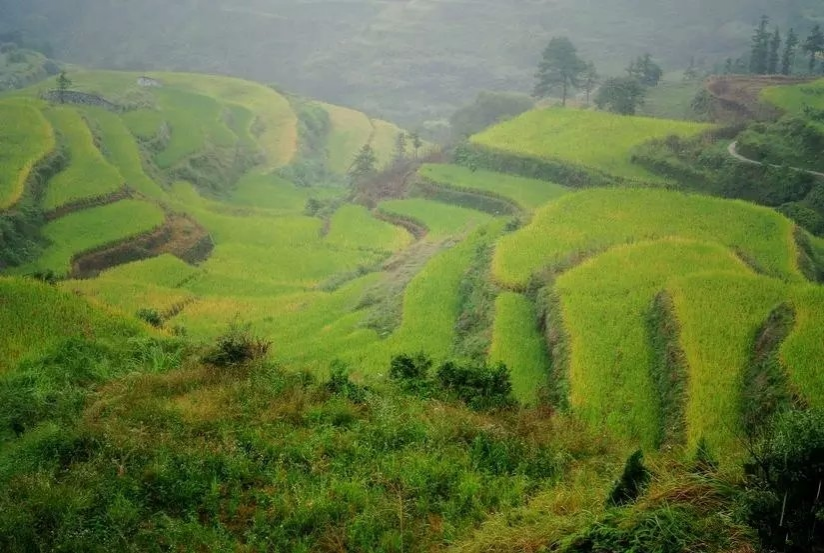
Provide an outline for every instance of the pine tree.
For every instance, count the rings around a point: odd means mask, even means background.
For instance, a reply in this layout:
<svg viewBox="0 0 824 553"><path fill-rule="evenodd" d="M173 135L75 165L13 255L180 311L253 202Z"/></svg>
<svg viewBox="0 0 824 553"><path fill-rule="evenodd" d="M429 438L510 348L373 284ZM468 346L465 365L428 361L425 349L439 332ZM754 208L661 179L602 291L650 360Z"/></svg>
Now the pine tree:
<svg viewBox="0 0 824 553"><path fill-rule="evenodd" d="M376 154L370 144L365 144L361 149L355 159L349 171L350 176L357 180L368 176L374 173L376 168L377 160Z"/></svg>
<svg viewBox="0 0 824 553"><path fill-rule="evenodd" d="M770 38L769 51L767 67L767 73L773 75L778 73L780 54L780 50L782 41L779 28L776 26L773 33Z"/></svg>
<svg viewBox="0 0 824 553"><path fill-rule="evenodd" d="M821 26L817 24L813 28L810 34L805 41L802 49L810 55L809 64L809 73L812 74L815 72L815 65L818 53L824 52L824 34L822 31Z"/></svg>
<svg viewBox="0 0 824 553"><path fill-rule="evenodd" d="M562 97L562 105L566 105L566 101L571 90L580 87L581 74L586 70L586 63L578 57L576 48L567 37L554 37L550 41L543 54L536 77L536 83L533 95L538 98L546 97L555 90L560 90Z"/></svg>
<svg viewBox="0 0 824 553"><path fill-rule="evenodd" d="M750 73L755 74L765 74L768 68L770 44L770 34L767 29L769 22L768 16L763 15L758 26L756 28L752 38L752 42L750 62Z"/></svg>
<svg viewBox="0 0 824 553"><path fill-rule="evenodd" d="M725 62L724 69L724 74L729 75L733 73L734 68L733 59L728 57Z"/></svg>
<svg viewBox="0 0 824 553"><path fill-rule="evenodd" d="M418 159L419 151L422 146L423 146L423 142L418 131L413 131L409 136L411 140L414 151L414 156L416 160Z"/></svg>
<svg viewBox="0 0 824 553"><path fill-rule="evenodd" d="M396 136L395 147L395 158L397 161L401 161L406 158L407 148L407 136L405 132L401 132Z"/></svg>
<svg viewBox="0 0 824 553"><path fill-rule="evenodd" d="M57 79L57 84L58 98L60 103L63 104L65 103L65 95L68 90L72 87L73 83L68 77L65 71L60 73Z"/></svg>
<svg viewBox="0 0 824 553"><path fill-rule="evenodd" d="M789 31L786 39L781 62L781 73L784 75L788 75L792 72L792 68L796 53L797 48L800 40L792 28Z"/></svg>
<svg viewBox="0 0 824 553"><path fill-rule="evenodd" d="M586 100L587 106L590 102L590 97L592 92L600 81L600 77L593 62L589 62L586 67L586 69L583 74L583 81L582 85L586 93Z"/></svg>

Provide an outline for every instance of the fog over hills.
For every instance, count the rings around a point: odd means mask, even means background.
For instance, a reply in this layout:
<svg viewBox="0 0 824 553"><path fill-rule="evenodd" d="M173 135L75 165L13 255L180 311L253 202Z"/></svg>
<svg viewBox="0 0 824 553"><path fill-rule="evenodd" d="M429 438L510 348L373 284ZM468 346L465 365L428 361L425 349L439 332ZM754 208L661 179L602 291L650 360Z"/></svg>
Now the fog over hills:
<svg viewBox="0 0 824 553"><path fill-rule="evenodd" d="M752 27L762 13L773 16L782 27L792 23L803 31L824 17L824 4L813 0L698 0L690 2L671 0L421 0L392 1L364 0L197 0L121 2L102 0L0 0L0 31L21 30L37 40L50 42L58 59L104 68L189 70L231 74L281 85L285 89L362 109L379 116L410 122L442 117L482 88L529 90L538 56L551 35L569 35L586 58L596 61L602 73L618 73L632 57L649 50L668 69L682 68L693 58L710 65L745 53Z"/></svg>

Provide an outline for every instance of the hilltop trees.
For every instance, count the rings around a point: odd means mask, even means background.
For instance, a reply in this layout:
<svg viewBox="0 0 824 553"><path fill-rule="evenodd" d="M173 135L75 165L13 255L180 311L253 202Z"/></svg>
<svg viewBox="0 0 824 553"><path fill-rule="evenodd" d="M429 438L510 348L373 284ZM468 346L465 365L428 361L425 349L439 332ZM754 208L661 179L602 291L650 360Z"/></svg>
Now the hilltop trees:
<svg viewBox="0 0 824 553"><path fill-rule="evenodd" d="M536 83L533 95L538 98L546 97L553 91L561 91L562 105L566 105L566 101L571 90L580 87L581 74L586 70L586 63L578 56L576 48L567 37L553 37L544 51L536 77Z"/></svg>
<svg viewBox="0 0 824 553"><path fill-rule="evenodd" d="M595 97L595 103L599 109L607 109L613 112L626 115L634 115L639 107L643 105L646 92L645 88L640 81L633 77L609 78L601 87Z"/></svg>
<svg viewBox="0 0 824 553"><path fill-rule="evenodd" d="M799 39L794 30L791 27L787 35L781 61L781 74L788 75L791 73L793 62L795 58L797 48L799 43Z"/></svg>
<svg viewBox="0 0 824 553"><path fill-rule="evenodd" d="M768 30L769 16L763 15L758 26L756 28L752 38L751 52L749 69L751 74L766 74L769 66L770 42L771 36Z"/></svg>
<svg viewBox="0 0 824 553"><path fill-rule="evenodd" d="M395 142L395 161L401 161L406 158L407 150L407 136L405 132L401 132L397 134Z"/></svg>
<svg viewBox="0 0 824 553"><path fill-rule="evenodd" d="M815 73L815 65L818 54L824 52L824 32L822 32L821 26L817 24L813 28L810 34L805 41L802 49L809 54L809 73L811 74Z"/></svg>
<svg viewBox="0 0 824 553"><path fill-rule="evenodd" d="M773 33L770 38L769 54L767 60L767 74L777 74L779 65L780 51L782 41L779 28L776 26Z"/></svg>
<svg viewBox="0 0 824 553"><path fill-rule="evenodd" d="M600 77L593 62L589 62L583 74L583 79L582 86L586 93L586 103L589 104L591 94L600 81Z"/></svg>
<svg viewBox="0 0 824 553"><path fill-rule="evenodd" d="M632 61L627 69L628 75L637 80L643 85L651 87L657 86L663 75L663 71L661 67L653 61L650 53L646 53L642 56L639 56L636 60Z"/></svg>

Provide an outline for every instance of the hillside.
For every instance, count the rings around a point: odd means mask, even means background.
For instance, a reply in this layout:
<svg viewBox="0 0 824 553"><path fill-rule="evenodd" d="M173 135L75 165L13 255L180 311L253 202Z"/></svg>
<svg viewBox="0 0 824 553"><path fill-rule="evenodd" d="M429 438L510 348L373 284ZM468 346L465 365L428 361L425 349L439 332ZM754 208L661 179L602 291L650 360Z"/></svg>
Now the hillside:
<svg viewBox="0 0 824 553"><path fill-rule="evenodd" d="M75 71L68 103L46 100L53 81L0 97L0 113L14 114L15 125L0 133L9 155L0 156L0 263L0 326L13 329L0 336L0 449L0 550L41 550L528 551L755 551L760 531L771 524L740 506L781 505L780 495L743 478L744 467L779 416L810 416L805 441L815 446L818 409L824 409L824 286L824 242L774 208L703 194L643 158L649 144L714 143L714 125L571 109L536 109L477 134L453 153L410 152L391 166L398 127L351 109L291 95L242 79L183 73ZM385 171L347 178L355 154L369 143ZM644 452L644 478L630 474L638 448ZM811 509L789 505L791 517Z"/></svg>
<svg viewBox="0 0 824 553"><path fill-rule="evenodd" d="M653 54L672 70L686 66L691 57L709 63L740 55L748 46L751 29L763 12L782 27L808 28L823 15L819 1L801 0L779 5L765 0L738 0L681 2L642 0L556 1L518 2L514 0L475 2L469 11L463 2L426 0L406 2L289 0L275 3L268 0L168 3L155 0L124 6L98 0L75 0L60 2L2 0L0 30L22 30L52 44L60 59L93 67L139 70L181 69L238 76L265 82L276 82L293 91L333 103L350 106L393 120L415 123L446 116L482 89L530 91L537 58L552 35L570 35L587 59L594 59L604 74L620 74L628 61L656 44Z"/></svg>

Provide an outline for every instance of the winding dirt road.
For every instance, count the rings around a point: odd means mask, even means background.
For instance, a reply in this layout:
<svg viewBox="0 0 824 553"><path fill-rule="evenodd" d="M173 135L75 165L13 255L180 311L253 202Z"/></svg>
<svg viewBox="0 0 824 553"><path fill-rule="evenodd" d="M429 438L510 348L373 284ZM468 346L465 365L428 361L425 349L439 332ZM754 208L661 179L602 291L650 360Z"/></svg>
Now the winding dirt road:
<svg viewBox="0 0 824 553"><path fill-rule="evenodd" d="M754 165L767 165L778 168L783 166L775 164L764 164L766 163L750 159L737 152L737 141L733 141L728 148L728 153L737 160L743 163ZM809 174L820 178L824 178L824 173L805 169L796 167L788 167L792 170Z"/></svg>

